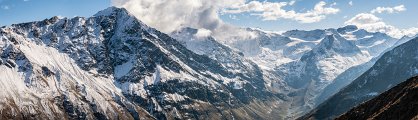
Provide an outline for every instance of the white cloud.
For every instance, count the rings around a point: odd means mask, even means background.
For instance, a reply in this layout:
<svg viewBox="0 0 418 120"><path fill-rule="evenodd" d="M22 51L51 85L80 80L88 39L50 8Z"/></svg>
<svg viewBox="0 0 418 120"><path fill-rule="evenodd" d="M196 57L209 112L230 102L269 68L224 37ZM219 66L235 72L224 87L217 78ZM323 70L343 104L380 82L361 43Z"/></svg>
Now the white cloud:
<svg viewBox="0 0 418 120"><path fill-rule="evenodd" d="M208 31L205 30L211 30L210 34L216 38L220 40L230 40L231 38L238 39L246 39L254 37L251 33L235 26L230 25L222 21L218 15L223 14L219 12L227 8L236 8L236 7L246 3L246 0L112 0L112 5L125 8L132 14L136 16L140 20L146 24L166 33L170 33L174 31L179 30L184 27L190 27L202 30L198 35L207 35Z"/></svg>
<svg viewBox="0 0 418 120"><path fill-rule="evenodd" d="M142 21L149 25L154 27L164 32L170 32L178 29L184 27L205 28L203 29L213 30L224 24L219 17L218 12L219 11L224 8L231 7L238 4L244 4L246 0L218 0L214 1L212 0L112 0L112 4L116 6L125 8Z"/></svg>
<svg viewBox="0 0 418 120"><path fill-rule="evenodd" d="M346 25L355 25L363 29L374 32L380 32L385 33L391 36L396 38L400 38L406 35L407 36L415 36L418 32L418 28L413 27L411 28L404 29L400 29L386 23L380 18L374 15L376 13L396 13L401 12L406 10L405 6L403 5L398 5L400 6L390 7L378 7L374 9L369 13L361 13L356 15L356 16L345 22Z"/></svg>
<svg viewBox="0 0 418 120"><path fill-rule="evenodd" d="M390 13L395 13L399 12L406 11L406 9L404 5L398 5L400 6L390 7L378 7L372 10L371 13L385 13L383 12Z"/></svg>
<svg viewBox="0 0 418 120"><path fill-rule="evenodd" d="M201 38L211 36L212 32L210 30L204 29L198 29L197 33L195 35L196 37Z"/></svg>
<svg viewBox="0 0 418 120"><path fill-rule="evenodd" d="M232 14L245 13L243 12L251 13L251 15L259 16L263 18L263 20L269 20L288 19L297 21L301 23L311 23L318 22L326 18L327 15L339 13L340 9L331 7L337 4L335 3L332 4L328 7L326 7L326 2L322 1L316 4L312 10L307 10L309 11L299 13L293 10L286 10L282 8L282 7L290 5L290 3L286 2L269 2L251 1L247 3L239 5L239 6L229 8L223 11L223 12Z"/></svg>
<svg viewBox="0 0 418 120"><path fill-rule="evenodd" d="M418 32L418 28L400 29L397 28L391 25L386 24L382 19L372 14L368 13L361 13L359 14L345 22L346 25L355 25L360 28L369 31L376 32L380 32L385 33L391 36L396 38L400 38L406 35L409 36L413 36L417 34Z"/></svg>
<svg viewBox="0 0 418 120"><path fill-rule="evenodd" d="M349 1L348 5L349 4L351 6L353 6L353 1Z"/></svg>

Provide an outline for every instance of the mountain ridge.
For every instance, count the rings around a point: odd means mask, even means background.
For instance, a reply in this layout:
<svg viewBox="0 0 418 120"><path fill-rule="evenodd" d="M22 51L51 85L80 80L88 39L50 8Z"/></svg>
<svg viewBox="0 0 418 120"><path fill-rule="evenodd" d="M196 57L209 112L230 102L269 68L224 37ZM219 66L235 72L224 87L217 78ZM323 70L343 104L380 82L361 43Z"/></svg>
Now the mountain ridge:
<svg viewBox="0 0 418 120"><path fill-rule="evenodd" d="M63 116L69 119L97 119L101 118L112 119L119 117L125 119L177 119L213 117L226 119L239 118L269 118L273 116L280 117L280 115L260 111L275 111L280 101L282 101L280 96L267 90L264 86L264 81L260 70L255 70L239 73L234 73L223 67L221 63L206 56L196 54L183 46L176 40L165 34L147 26L131 15L123 8L110 7L89 18L78 17L70 19L54 17L43 21L17 24L1 29L2 61L1 69L8 72L3 74L14 74L14 81L21 81L22 75L27 77L24 83L14 83L9 81L12 79L2 78L2 86L13 86L17 84L23 86L16 88L10 88L10 93L0 93L6 98L11 98L17 101L42 102L30 96L14 96L15 91L30 93L41 100L52 99L56 96L62 96L64 98L45 103L45 107L34 107L30 104L17 104L13 107L7 107L7 111L2 112L9 115L5 119L14 117L28 119L52 119ZM27 106L35 110L31 111L55 111L46 113L26 111ZM11 106L11 102L1 101L2 105ZM15 57L15 54L20 56L23 51L23 57ZM33 92L29 89L38 89ZM251 111L252 114L243 114ZM241 87L236 87L235 82Z"/></svg>

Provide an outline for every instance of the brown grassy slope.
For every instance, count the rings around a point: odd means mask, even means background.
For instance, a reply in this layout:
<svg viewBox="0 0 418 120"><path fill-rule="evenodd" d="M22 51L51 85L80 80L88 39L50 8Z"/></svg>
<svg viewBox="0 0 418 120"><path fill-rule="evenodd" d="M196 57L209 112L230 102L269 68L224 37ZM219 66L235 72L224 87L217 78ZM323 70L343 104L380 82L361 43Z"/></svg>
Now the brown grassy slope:
<svg viewBox="0 0 418 120"><path fill-rule="evenodd" d="M337 120L364 120L368 119L385 120L418 120L418 76L410 79L383 93L375 98L360 105L352 109L348 112L337 118Z"/></svg>

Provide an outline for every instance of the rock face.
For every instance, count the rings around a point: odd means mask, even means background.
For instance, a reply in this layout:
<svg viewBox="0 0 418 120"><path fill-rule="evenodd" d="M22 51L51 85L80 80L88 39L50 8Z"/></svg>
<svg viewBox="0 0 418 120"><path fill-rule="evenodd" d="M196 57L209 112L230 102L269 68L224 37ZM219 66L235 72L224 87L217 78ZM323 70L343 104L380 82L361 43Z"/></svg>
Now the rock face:
<svg viewBox="0 0 418 120"><path fill-rule="evenodd" d="M123 8L110 7L89 18L78 17L70 19L54 17L43 21L18 24L0 28L0 53L1 57L0 68L0 87L5 90L0 92L1 99L0 104L1 119L19 118L18 119L144 119L266 119L280 118L284 115L282 107L284 95L272 91L266 87L263 71L251 62L241 59L240 54L231 50L208 56L192 52L180 42L165 34L146 25L131 15ZM230 56L236 57L225 59L217 56ZM228 50L227 46L221 50Z"/></svg>
<svg viewBox="0 0 418 120"><path fill-rule="evenodd" d="M301 119L331 119L344 113L351 109L353 107L374 97L411 77L418 75L418 52L416 48L418 44L418 38L415 38L403 44L386 53L368 70L347 86L330 98L320 105L315 109L308 114L302 117Z"/></svg>
<svg viewBox="0 0 418 120"><path fill-rule="evenodd" d="M415 78L411 78L404 82L381 94L373 99L359 105L341 116L338 117L337 120L354 120L377 119L391 120L395 119L408 120L418 119L418 77L413 77Z"/></svg>

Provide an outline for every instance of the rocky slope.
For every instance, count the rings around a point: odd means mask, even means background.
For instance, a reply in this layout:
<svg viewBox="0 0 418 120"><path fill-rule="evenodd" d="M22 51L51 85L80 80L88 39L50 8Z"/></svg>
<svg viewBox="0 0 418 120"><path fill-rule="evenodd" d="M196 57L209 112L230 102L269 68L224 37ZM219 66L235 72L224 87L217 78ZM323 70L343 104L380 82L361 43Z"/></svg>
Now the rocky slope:
<svg viewBox="0 0 418 120"><path fill-rule="evenodd" d="M216 59L218 54L213 57L194 53L173 38L146 25L131 15L123 8L110 7L89 18L78 17L69 19L55 17L42 21L17 24L0 28L0 52L1 56L0 65L0 85L5 90L0 93L1 98L0 105L1 119L17 118L22 119L143 119L201 119L205 118L218 119L264 119L281 118L285 111L281 109L284 96L267 88L262 71L250 62L239 59L240 54L233 52L226 52L225 54L237 56L237 59Z"/></svg>
<svg viewBox="0 0 418 120"><path fill-rule="evenodd" d="M418 98L418 77L414 77L409 79L406 81L396 86L374 98L373 99L359 105L341 116L338 117L337 120L352 120L357 119L355 120L363 119L361 120L370 119L378 119L376 120L383 119L388 120L392 119L411 120L418 119L418 100L415 98Z"/></svg>
<svg viewBox="0 0 418 120"><path fill-rule="evenodd" d="M417 65L418 57L418 52L416 49L418 42L418 38L415 38L403 44L386 53L368 70L350 84L320 105L315 109L300 119L326 119L333 118L347 111L353 107L363 102L371 99L381 93L387 90L409 78L418 75L418 63Z"/></svg>

